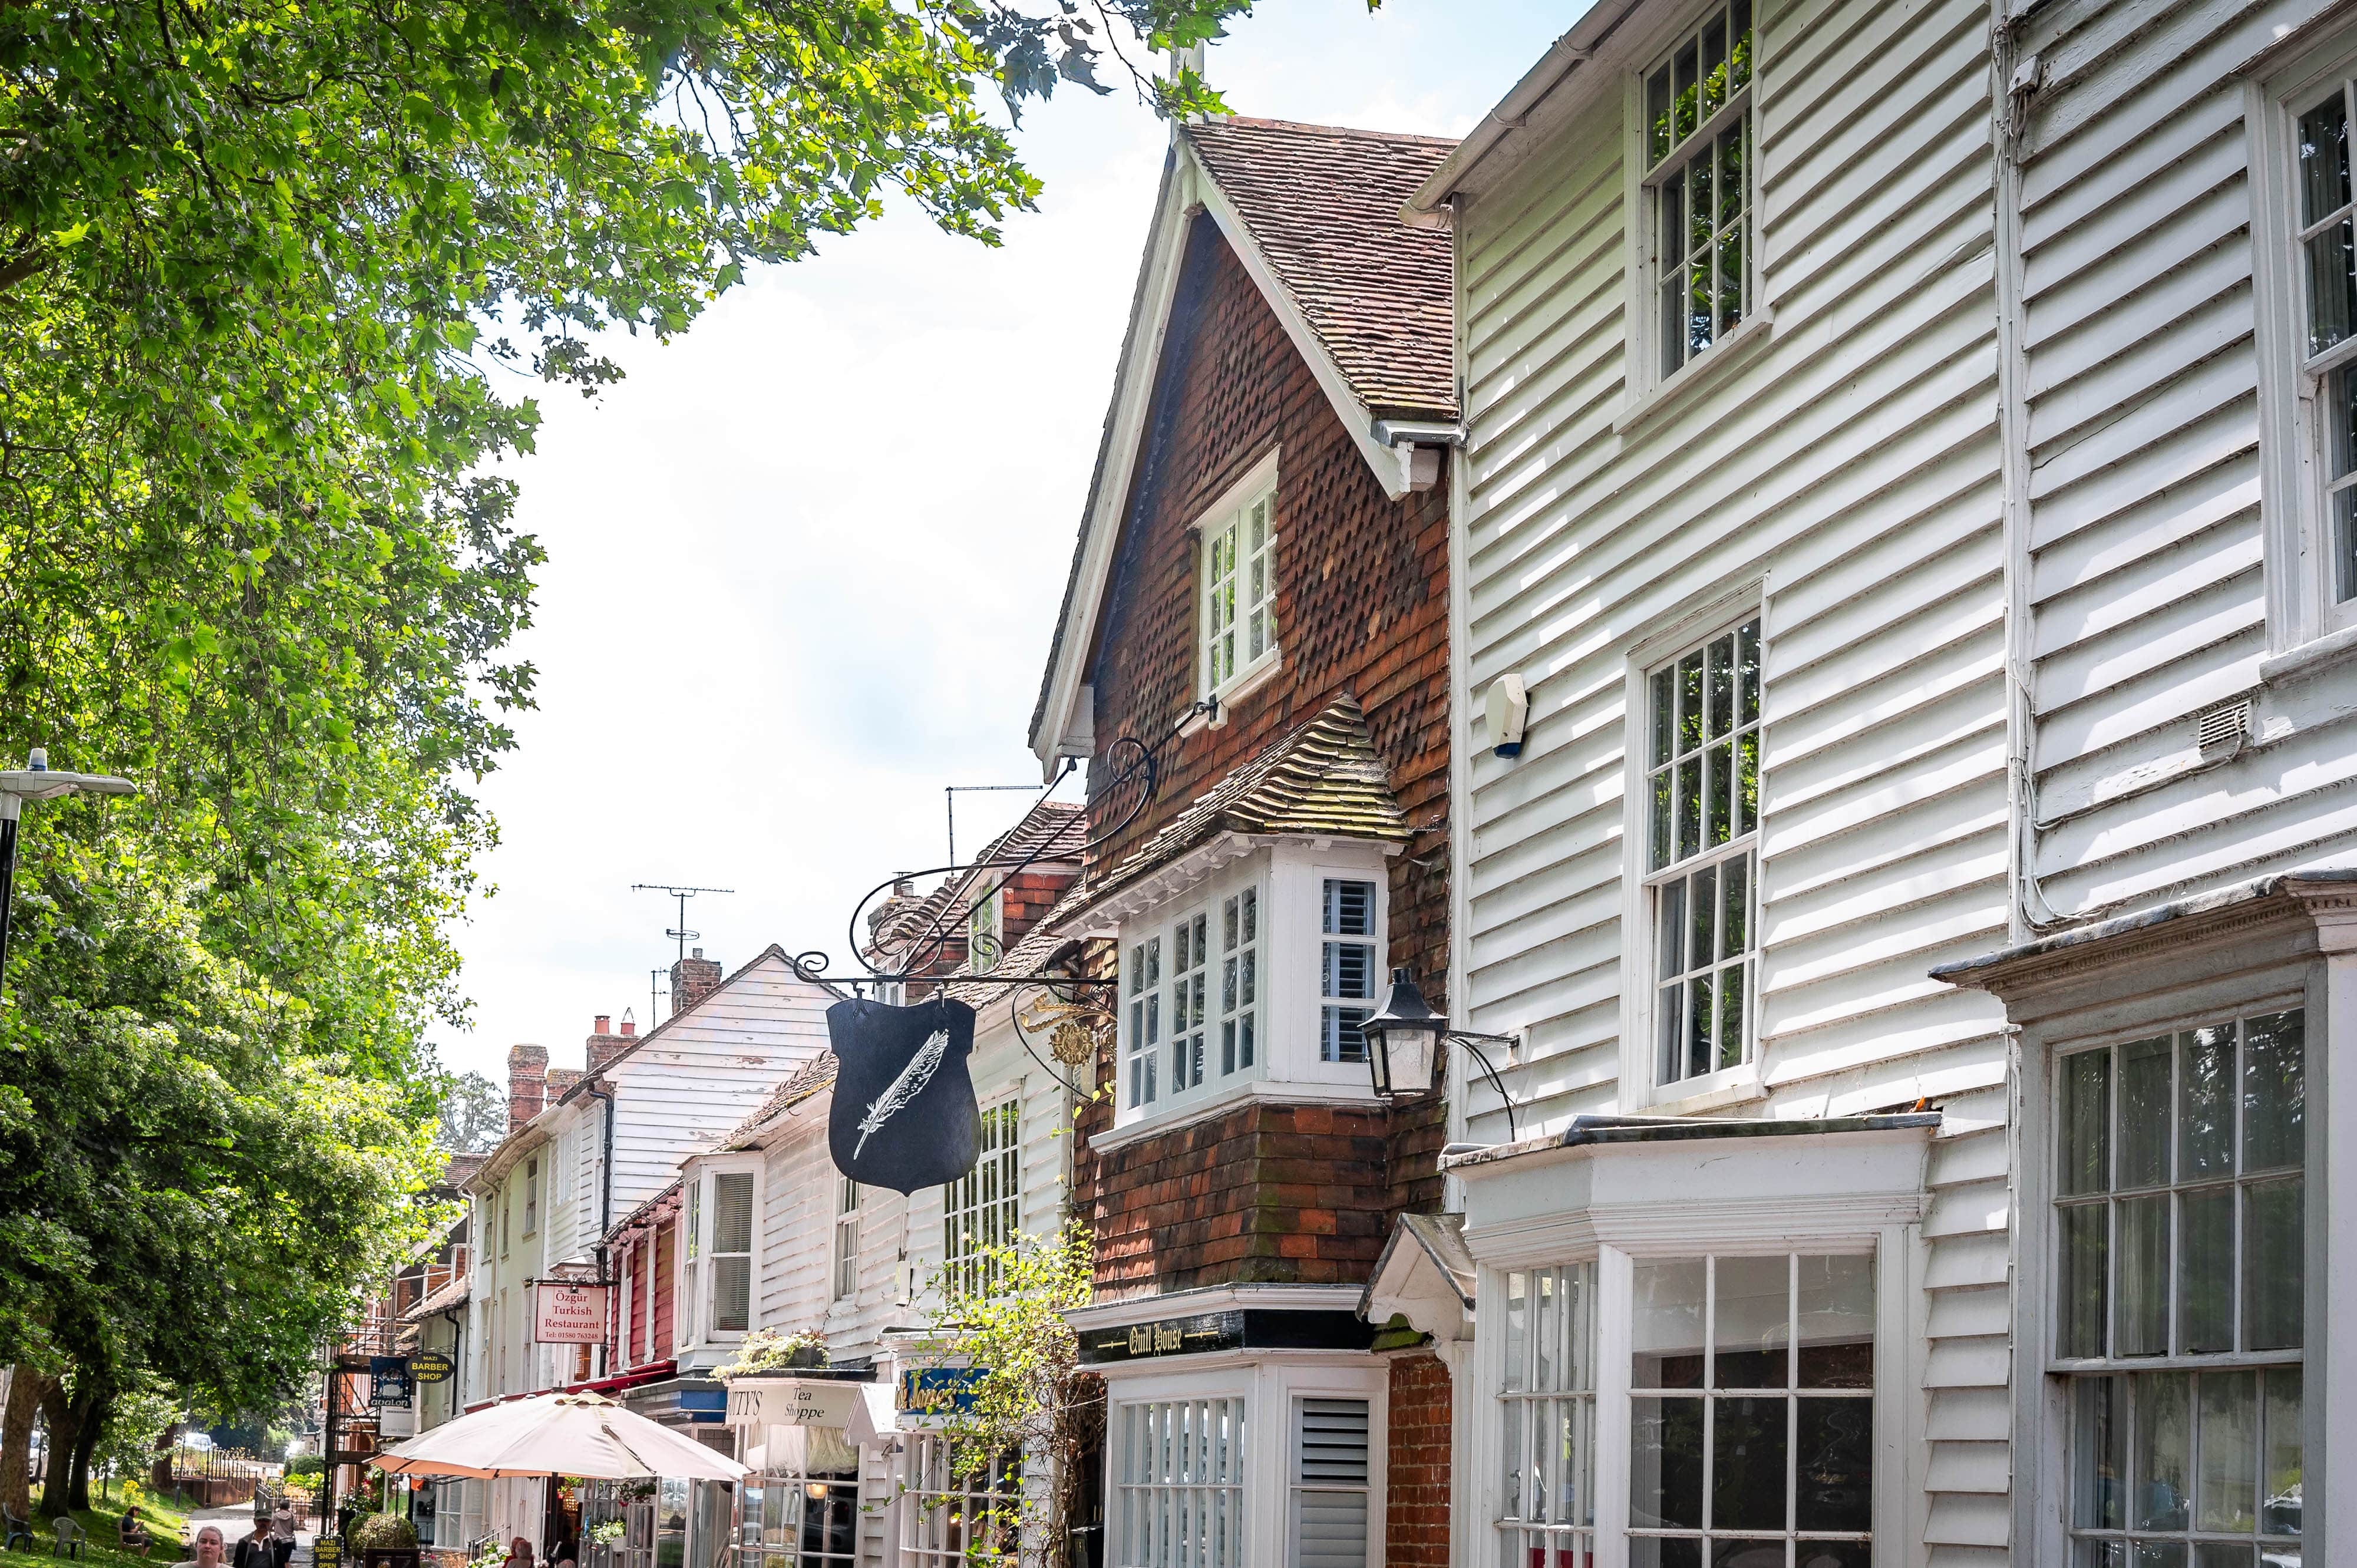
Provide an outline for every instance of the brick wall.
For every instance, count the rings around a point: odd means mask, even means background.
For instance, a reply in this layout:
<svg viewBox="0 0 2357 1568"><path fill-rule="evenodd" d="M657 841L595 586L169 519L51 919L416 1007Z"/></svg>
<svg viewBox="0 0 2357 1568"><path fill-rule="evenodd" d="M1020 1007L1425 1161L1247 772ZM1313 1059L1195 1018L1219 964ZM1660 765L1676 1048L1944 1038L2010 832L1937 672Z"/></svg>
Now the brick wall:
<svg viewBox="0 0 2357 1568"><path fill-rule="evenodd" d="M1386 1568L1447 1568L1448 1562L1448 1506L1451 1478L1450 1425L1451 1389L1448 1369L1436 1355L1417 1354L1394 1358L1390 1364L1385 1555Z"/></svg>
<svg viewBox="0 0 2357 1568"><path fill-rule="evenodd" d="M1205 509L1272 449L1281 448L1275 512L1280 675L1230 707L1223 725L1166 745L1156 802L1092 858L1115 862L1212 786L1348 691L1356 695L1415 838L1391 862L1388 962L1414 966L1437 1007L1448 959L1447 485L1391 500L1275 317L1211 222L1199 217L1193 229L1124 534L1106 592L1092 671L1095 736L1158 740L1196 697L1196 553L1191 530ZM1100 1289L1128 1292L1235 1281L1363 1281L1396 1212L1438 1208L1445 1112L1436 1102L1362 1112L1258 1106L1080 1163L1076 1197L1098 1236ZM1095 768L1090 780L1096 832L1117 822L1127 805ZM1083 1134L1111 1123L1110 1095L1084 1111ZM1110 1049L1100 1059L1100 1082L1113 1080Z"/></svg>

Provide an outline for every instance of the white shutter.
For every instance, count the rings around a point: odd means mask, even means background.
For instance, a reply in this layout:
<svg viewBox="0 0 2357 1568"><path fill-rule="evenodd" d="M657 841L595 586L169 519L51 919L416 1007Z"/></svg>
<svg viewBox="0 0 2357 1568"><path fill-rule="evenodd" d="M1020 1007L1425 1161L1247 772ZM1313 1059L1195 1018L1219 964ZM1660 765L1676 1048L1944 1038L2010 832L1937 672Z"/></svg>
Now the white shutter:
<svg viewBox="0 0 2357 1568"><path fill-rule="evenodd" d="M1363 1399L1304 1397L1295 1402L1292 1454L1293 1538L1292 1568L1365 1568L1368 1560L1370 1402Z"/></svg>
<svg viewBox="0 0 2357 1568"><path fill-rule="evenodd" d="M711 1326L716 1331L742 1332L749 1328L749 1297L754 1177L751 1172L717 1173L713 1178L713 1294Z"/></svg>

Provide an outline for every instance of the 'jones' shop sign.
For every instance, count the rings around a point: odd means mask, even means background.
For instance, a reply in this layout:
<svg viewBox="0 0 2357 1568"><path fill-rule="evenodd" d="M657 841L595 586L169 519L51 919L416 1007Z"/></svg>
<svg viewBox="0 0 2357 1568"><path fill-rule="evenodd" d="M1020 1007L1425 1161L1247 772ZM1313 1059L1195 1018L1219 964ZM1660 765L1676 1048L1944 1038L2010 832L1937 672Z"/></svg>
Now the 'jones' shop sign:
<svg viewBox="0 0 2357 1568"><path fill-rule="evenodd" d="M951 1183L972 1170L980 1147L980 1114L968 1068L974 1033L974 1011L964 1004L938 996L915 1006L897 1006L867 1000L839 1001L826 1014L832 1047L839 1062L829 1122L830 1153L842 1174L863 1185L884 1187L906 1195Z"/></svg>

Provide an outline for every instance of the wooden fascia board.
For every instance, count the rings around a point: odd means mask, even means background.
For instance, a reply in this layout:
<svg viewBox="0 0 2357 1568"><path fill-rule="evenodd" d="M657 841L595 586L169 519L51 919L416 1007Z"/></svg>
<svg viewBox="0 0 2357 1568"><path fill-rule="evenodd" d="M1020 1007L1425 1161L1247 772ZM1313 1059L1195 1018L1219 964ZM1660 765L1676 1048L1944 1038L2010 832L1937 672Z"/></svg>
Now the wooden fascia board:
<svg viewBox="0 0 2357 1568"><path fill-rule="evenodd" d="M1185 252L1188 214L1195 203L1196 166L1190 155L1174 158L1147 241L1145 286L1118 363L1109 435L1087 518L1071 600L1054 650L1046 704L1030 745L1050 778L1074 729L1073 714L1094 650L1096 628L1126 511Z"/></svg>
<svg viewBox="0 0 2357 1568"><path fill-rule="evenodd" d="M1288 291L1281 285L1259 244L1207 168L1203 167L1181 138L1184 157L1197 169L1195 180L1204 205L1281 324L1298 354L1309 367L1327 399L1391 499L1398 500L1409 491L1403 456L1375 439L1373 416L1351 391L1327 348L1309 327Z"/></svg>

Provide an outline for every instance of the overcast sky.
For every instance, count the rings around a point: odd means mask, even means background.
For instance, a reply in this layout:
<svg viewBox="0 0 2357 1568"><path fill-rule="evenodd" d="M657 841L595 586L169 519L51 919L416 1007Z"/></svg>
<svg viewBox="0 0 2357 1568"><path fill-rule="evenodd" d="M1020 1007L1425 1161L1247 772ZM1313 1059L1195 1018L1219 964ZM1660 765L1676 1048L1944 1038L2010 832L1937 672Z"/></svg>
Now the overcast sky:
<svg viewBox="0 0 2357 1568"><path fill-rule="evenodd" d="M731 970L769 944L829 950L846 966L845 920L856 899L892 872L944 860L943 786L1036 781L1025 736L1070 561L1168 133L1125 93L1100 100L1076 91L1027 113L1019 145L1046 188L1039 212L1013 217L998 251L945 237L909 212L823 244L816 259L756 274L670 345L627 338L609 348L629 378L592 401L545 395L537 454L505 467L522 483L521 522L548 547L533 625L517 650L538 667L538 709L517 716L518 747L482 789L503 838L480 868L495 889L457 930L474 1027L436 1035L445 1062L500 1079L511 1044L541 1043L557 1066L576 1066L595 1013L649 1015L649 970L671 962L676 906L633 882L700 884L736 889L690 904L700 947ZM1463 134L1585 6L1576 1L1391 0L1266 0L1211 53L1206 73L1239 113L1407 132ZM1019 813L1027 796L959 796L959 844L969 853Z"/></svg>

